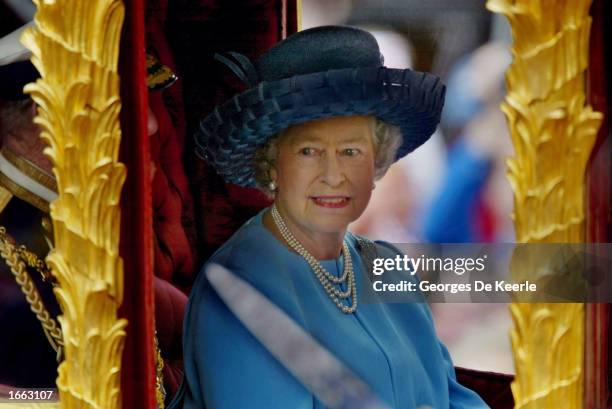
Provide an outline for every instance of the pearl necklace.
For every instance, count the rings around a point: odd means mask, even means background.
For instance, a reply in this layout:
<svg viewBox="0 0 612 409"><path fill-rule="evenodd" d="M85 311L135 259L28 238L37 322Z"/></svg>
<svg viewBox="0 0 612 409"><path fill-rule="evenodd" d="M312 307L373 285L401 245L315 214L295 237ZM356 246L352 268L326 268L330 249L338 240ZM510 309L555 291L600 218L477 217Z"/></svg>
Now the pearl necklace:
<svg viewBox="0 0 612 409"><path fill-rule="evenodd" d="M308 252L304 247L293 235L282 218L274 204L271 209L271 214L276 226L279 230L281 235L288 245L307 261L319 281L327 294L338 308L345 314L353 313L357 307L357 295L351 255L346 242L343 242L342 253L344 256L344 270L342 275L338 277L328 272L311 253ZM341 300L345 299L351 297L351 306L345 306ZM346 291L340 290L335 286L346 282Z"/></svg>

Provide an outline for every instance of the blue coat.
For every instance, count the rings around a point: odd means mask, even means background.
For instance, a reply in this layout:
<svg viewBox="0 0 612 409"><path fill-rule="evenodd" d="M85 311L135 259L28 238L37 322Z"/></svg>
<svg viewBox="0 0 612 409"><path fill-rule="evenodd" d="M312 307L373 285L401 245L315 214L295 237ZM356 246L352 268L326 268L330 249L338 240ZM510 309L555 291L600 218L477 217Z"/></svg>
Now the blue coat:
<svg viewBox="0 0 612 409"><path fill-rule="evenodd" d="M487 408L486 404L473 392L457 383L452 363L446 349L439 341L435 333L429 308L426 304L360 304L354 314L346 315L339 311L325 292L307 263L278 240L262 223L262 212L250 220L224 245L209 260L225 266L259 290L309 332L369 385L391 408L406 409L427 405L433 408ZM288 409L325 408L322 404L267 351L234 316L206 281L204 274L200 274L193 288L185 317L184 338L185 379L183 408L232 409ZM360 290L362 270L354 236L347 234L356 276L358 295ZM323 266L332 273L341 274L343 260L339 259L322 261ZM397 252L391 245L376 246L387 252L384 257L394 257Z"/></svg>

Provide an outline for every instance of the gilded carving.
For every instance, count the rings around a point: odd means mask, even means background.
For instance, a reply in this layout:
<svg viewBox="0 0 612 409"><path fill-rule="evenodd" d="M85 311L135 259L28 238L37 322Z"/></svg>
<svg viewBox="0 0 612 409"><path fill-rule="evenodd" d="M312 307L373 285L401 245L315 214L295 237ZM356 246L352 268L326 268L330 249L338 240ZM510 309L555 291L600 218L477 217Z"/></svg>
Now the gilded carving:
<svg viewBox="0 0 612 409"><path fill-rule="evenodd" d="M42 128L41 137L50 145L44 152L53 161L59 196L51 205L55 247L46 259L59 284L55 291L63 313L58 319L62 327L65 359L58 368L57 384L62 408L90 408L111 409L120 407L120 365L127 321L117 317L117 310L123 299L123 265L118 253L120 215L119 200L126 169L118 160L120 134L119 119L120 101L117 69L120 34L124 16L124 6L120 0L94 0L82 1L60 0L36 0L35 27L25 32L22 41L33 53L32 60L42 77L25 88L39 107L36 121Z"/></svg>
<svg viewBox="0 0 612 409"><path fill-rule="evenodd" d="M574 243L584 241L585 206L584 199L586 166L603 116L585 104L585 73L588 62L588 44L591 21L588 12L591 0L564 1L560 0L488 0L487 7L492 11L504 14L510 22L513 36L513 62L506 75L508 93L501 107L507 118L516 156L508 160L509 179L514 192L514 220L518 242ZM582 408L583 402L584 304L526 304L514 303L511 308L514 325L511 335L515 361L516 377L512 387L517 408ZM523 268L513 273L515 279L537 281L539 277L533 265L531 269L523 262Z"/></svg>

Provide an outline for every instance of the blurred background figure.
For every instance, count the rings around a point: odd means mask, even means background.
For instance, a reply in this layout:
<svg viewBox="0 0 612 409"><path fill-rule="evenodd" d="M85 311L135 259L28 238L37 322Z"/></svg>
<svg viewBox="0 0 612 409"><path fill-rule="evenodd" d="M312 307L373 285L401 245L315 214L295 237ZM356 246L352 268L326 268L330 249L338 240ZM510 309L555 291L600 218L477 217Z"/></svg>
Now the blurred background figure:
<svg viewBox="0 0 612 409"><path fill-rule="evenodd" d="M506 175L505 158L513 154L505 119L499 107L504 95L504 73L510 62L509 46L510 32L504 19L488 12L480 0L434 0L424 3L413 0L346 0L330 2L321 0L302 0L302 29L328 24L347 24L366 29L374 34L386 59L385 65L391 67L411 67L416 70L429 71L441 77L447 85L447 97L440 128L426 144L401 161L376 186L369 206L360 219L349 226L352 231L370 238L397 242L514 242L514 233L511 219L512 193ZM449 347L456 365L475 369L512 373L513 367L508 332L511 320L505 304L432 304L438 335Z"/></svg>
<svg viewBox="0 0 612 409"><path fill-rule="evenodd" d="M423 232L425 241L441 243L470 242L513 241L514 234L510 216L512 201L512 193L505 175L505 158L512 154L512 147L504 116L499 107L504 95L504 73L510 62L510 56L506 45L498 42L489 42L458 61L451 70L447 83L447 100L442 121L447 130L449 150L445 177L425 216Z"/></svg>
<svg viewBox="0 0 612 409"><path fill-rule="evenodd" d="M390 169L385 178L376 182L376 187L369 205L363 215L349 227L354 232L368 237L397 243L416 242L420 241L420 220L439 184L444 166L445 147L441 134L437 131L427 143L421 146L411 154L401 159ZM385 56L385 66L392 68L413 67L414 48L407 37L401 33L390 28L363 25L359 27L372 33L378 42L381 53ZM420 192L416 196L413 192Z"/></svg>
<svg viewBox="0 0 612 409"><path fill-rule="evenodd" d="M504 83L504 73L510 63L509 47L501 42L488 42L469 54L459 59L451 69L447 83L447 101L441 122L447 134L448 150L445 173L438 191L429 205L423 219L423 237L425 241L438 243L475 242L514 242L514 231L510 216L512 209L512 192L506 176L505 159L513 153L505 119L499 107L505 94ZM438 304L433 307L440 337L446 341L460 364L474 368L509 372L513 372L508 332L511 323L506 304Z"/></svg>

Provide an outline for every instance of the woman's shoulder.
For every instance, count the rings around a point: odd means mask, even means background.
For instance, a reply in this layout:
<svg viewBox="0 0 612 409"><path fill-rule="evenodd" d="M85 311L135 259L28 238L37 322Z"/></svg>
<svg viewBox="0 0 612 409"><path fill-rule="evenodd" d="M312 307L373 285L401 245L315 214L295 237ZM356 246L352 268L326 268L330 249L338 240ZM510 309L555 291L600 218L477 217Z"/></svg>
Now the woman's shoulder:
<svg viewBox="0 0 612 409"><path fill-rule="evenodd" d="M265 227L259 223L256 216L244 224L210 257L207 263L216 263L225 265L231 261L233 265L237 262L244 262L246 265L255 260L248 261L249 255L263 252L267 250L270 244L264 235L266 234Z"/></svg>
<svg viewBox="0 0 612 409"><path fill-rule="evenodd" d="M403 254L403 252L394 245L388 242L381 240L372 240L367 238L363 236L358 235L351 232L347 232L347 236L351 244L356 248L359 253L367 250L365 249L370 249L375 252L378 257L390 257L394 256L398 254Z"/></svg>
<svg viewBox="0 0 612 409"><path fill-rule="evenodd" d="M284 258L284 249L279 243L277 238L262 224L262 212L248 221L224 244L211 256L207 263L215 263L223 265L228 268L241 269L251 269L278 264L279 260Z"/></svg>
<svg viewBox="0 0 612 409"><path fill-rule="evenodd" d="M362 268L364 268L370 279L363 281L369 285L373 285L375 281L381 281L380 276L374 275L374 270L375 262L381 259L390 259L395 260L397 256L403 257L405 252L391 243L381 240L377 240L373 241L367 238L351 233L347 233L350 242L354 247L361 260ZM402 300L402 303L389 303L388 305L390 310L399 310L404 315L406 304L409 304L411 309L415 308L424 313L427 319L431 320L430 311L421 293L411 293L415 298L408 296ZM389 284L394 280L406 280L415 282L417 285L420 280L417 275L409 275L401 274L395 278L386 280ZM380 294L369 289L362 289L362 296L369 300L378 299ZM378 264L378 268L383 264Z"/></svg>
<svg viewBox="0 0 612 409"><path fill-rule="evenodd" d="M203 267L199 274L200 282L205 281L203 271L211 264L220 264L261 291L271 293L276 293L276 287L287 287L294 269L292 264L293 260L286 249L280 244L276 238L263 224L261 218L262 212L247 222L224 244L212 255Z"/></svg>

